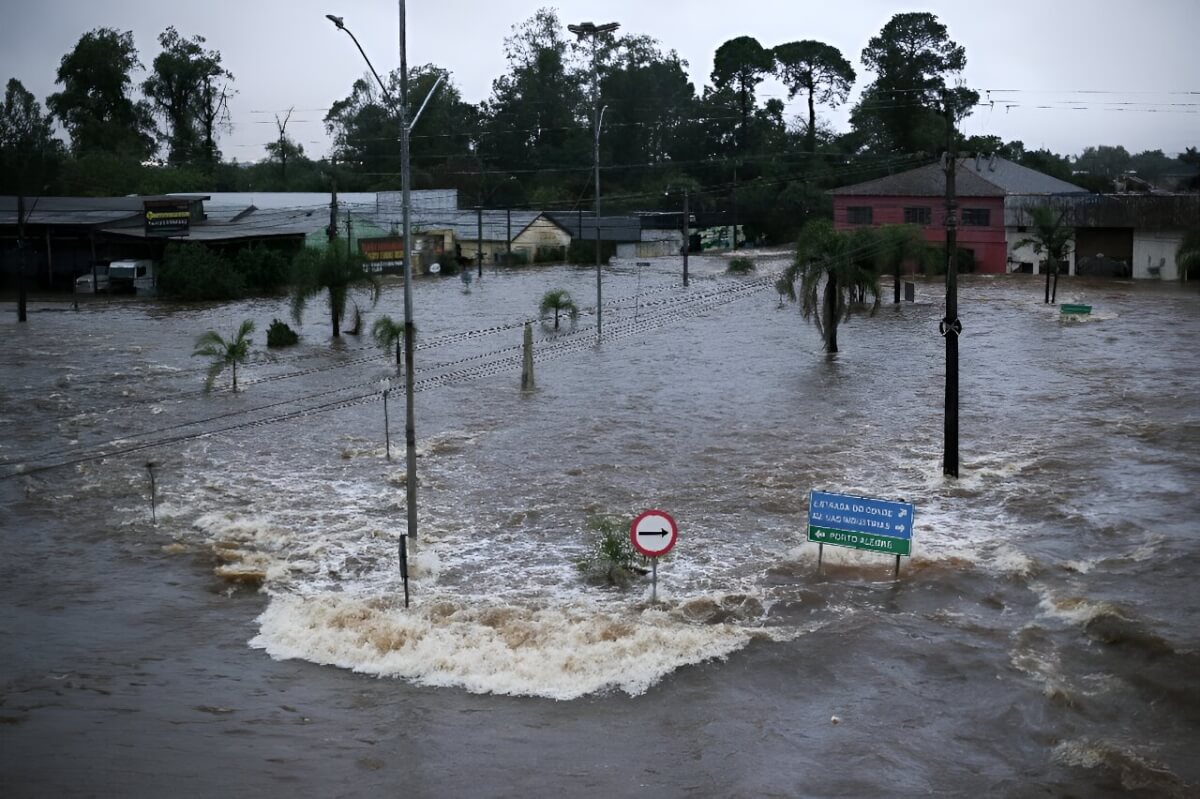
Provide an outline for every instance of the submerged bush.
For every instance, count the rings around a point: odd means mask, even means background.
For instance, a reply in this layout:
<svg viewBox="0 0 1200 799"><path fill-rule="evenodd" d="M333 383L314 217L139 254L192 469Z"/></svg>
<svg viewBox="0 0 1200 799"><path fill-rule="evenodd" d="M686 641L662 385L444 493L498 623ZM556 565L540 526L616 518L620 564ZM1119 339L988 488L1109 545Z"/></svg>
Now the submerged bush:
<svg viewBox="0 0 1200 799"><path fill-rule="evenodd" d="M646 574L646 558L635 551L630 539L628 526L619 518L607 516L590 518L588 525L593 532L588 556L577 562L577 566L588 580L625 587L637 576Z"/></svg>
<svg viewBox="0 0 1200 799"><path fill-rule="evenodd" d="M157 283L159 292L164 298L186 301L204 301L237 299L244 295L245 280L231 263L209 248L200 244L170 244L167 248L160 269Z"/></svg>
<svg viewBox="0 0 1200 799"><path fill-rule="evenodd" d="M731 274L746 274L755 270L755 265L751 259L744 257L739 257L732 259L726 271Z"/></svg>
<svg viewBox="0 0 1200 799"><path fill-rule="evenodd" d="M272 322L267 331L267 346L270 348L290 346L297 344L299 340L298 334L285 323L275 317Z"/></svg>

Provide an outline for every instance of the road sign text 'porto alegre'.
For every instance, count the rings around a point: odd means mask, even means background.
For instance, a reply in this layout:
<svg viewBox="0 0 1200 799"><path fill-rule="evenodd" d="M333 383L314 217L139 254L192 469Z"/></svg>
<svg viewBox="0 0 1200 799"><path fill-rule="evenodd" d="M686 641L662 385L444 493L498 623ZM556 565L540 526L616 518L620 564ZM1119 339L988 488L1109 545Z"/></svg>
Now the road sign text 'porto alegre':
<svg viewBox="0 0 1200 799"><path fill-rule="evenodd" d="M811 490L809 510L808 540L812 542L898 555L910 555L915 510L912 504L901 501L891 501Z"/></svg>

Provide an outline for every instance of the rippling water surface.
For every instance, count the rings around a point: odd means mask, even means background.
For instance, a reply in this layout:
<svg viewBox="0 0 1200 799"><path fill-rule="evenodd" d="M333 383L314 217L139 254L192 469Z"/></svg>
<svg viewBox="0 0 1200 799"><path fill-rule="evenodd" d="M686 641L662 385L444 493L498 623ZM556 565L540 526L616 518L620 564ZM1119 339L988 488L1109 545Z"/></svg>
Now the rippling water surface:
<svg viewBox="0 0 1200 799"><path fill-rule="evenodd" d="M27 326L5 323L0 456L8 482L44 511L158 547L167 558L198 554L225 580L261 581L267 600L247 643L262 653L468 692L581 701L615 694L644 700L726 671L704 720L681 720L685 740L733 709L791 707L804 724L772 730L781 751L816 750L859 766L831 784L765 776L709 784L718 793L917 793L975 784L1016 796L1031 779L1052 792L1186 794L1200 783L1193 752L1200 720L1198 460L1200 303L1193 289L1117 282L1064 281L1059 300L1094 305L1091 317L1063 318L1030 279L964 278L961 288L961 480L941 475L944 346L937 332L943 290L936 281L918 284L918 302L851 319L840 331L841 354L826 357L813 326L777 300L770 277L786 257L761 254L756 278L726 277L719 259L694 259L695 281L684 291L669 260L617 266L605 278L604 342L596 347L593 315L536 328L536 391L519 390L521 326L548 288L567 288L582 307L595 295L594 272L562 267L484 275L467 289L455 278L415 284L419 530L413 554L412 608L401 602L396 539L406 526L402 391L390 394L393 461L384 456L382 388L400 386L395 365L363 335L331 343L320 304L309 309L298 348L257 353L238 376L244 392L202 392L203 366L189 354L195 336L211 327L228 335L244 317L257 321L256 344L287 303L271 299L212 308L96 303L74 312L34 312ZM887 557L827 547L819 575L815 547L804 542L808 492L813 488L906 500L917 505L914 552L895 581ZM645 582L623 591L586 582L574 564L590 552L588 521L602 514L629 519L648 506L669 510L681 526L678 547L659 564L658 605ZM402 290L393 284L366 318L402 315ZM146 460L157 462L157 526L148 524ZM947 769L980 781L949 781Z"/></svg>

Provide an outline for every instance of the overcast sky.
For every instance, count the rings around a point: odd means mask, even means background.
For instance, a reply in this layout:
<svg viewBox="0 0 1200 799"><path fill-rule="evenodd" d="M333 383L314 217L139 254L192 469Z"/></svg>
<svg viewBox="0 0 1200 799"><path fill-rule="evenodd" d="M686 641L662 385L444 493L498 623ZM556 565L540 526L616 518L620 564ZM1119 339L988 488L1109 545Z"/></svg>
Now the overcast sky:
<svg viewBox="0 0 1200 799"><path fill-rule="evenodd" d="M1160 148L1170 156L1200 141L1200 58L1197 54L1200 0L1009 0L1005 3L929 2L905 5L875 0L740 0L628 0L541 2L534 0L408 0L408 64L434 63L449 69L465 101L478 102L489 96L492 80L504 72L503 38L540 7L553 6L563 22L620 22L623 32L650 35L684 59L698 91L707 83L716 47L730 38L750 34L766 47L797 39L817 39L839 48L860 74L850 104L822 114L836 129L846 130L848 108L871 78L858 60L864 46L896 12L927 11L936 14L967 53L966 84L979 91L985 103L964 124L965 133L989 133L1067 154L1077 154L1087 145L1120 144L1132 152ZM398 67L398 3L386 0L211 0L187 3L119 0L44 0L7 4L0 30L0 80L16 77L42 102L54 91L56 66L84 32L100 26L132 31L142 62L148 66L159 51L157 35L171 24L184 36L203 35L235 76L236 97L231 102L233 129L219 141L226 157L246 161L263 157L263 144L275 137L274 113L296 107L288 131L315 158L329 150L322 119L331 103L348 95L352 82L367 70L353 43L324 17L327 12L343 16L380 73ZM786 91L775 81L762 83L758 98L786 97ZM805 113L799 98L788 104L788 116Z"/></svg>

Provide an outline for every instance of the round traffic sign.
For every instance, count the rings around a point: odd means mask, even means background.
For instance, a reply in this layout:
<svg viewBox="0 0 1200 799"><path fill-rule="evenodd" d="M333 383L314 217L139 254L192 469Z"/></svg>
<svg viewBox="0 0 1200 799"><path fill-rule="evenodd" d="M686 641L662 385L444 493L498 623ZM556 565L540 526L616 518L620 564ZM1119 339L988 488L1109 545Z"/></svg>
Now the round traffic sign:
<svg viewBox="0 0 1200 799"><path fill-rule="evenodd" d="M657 557L665 554L671 550L675 544L678 536L678 528L674 519L667 512L660 510L653 509L644 511L631 522L630 532L631 542L636 550L647 557Z"/></svg>

